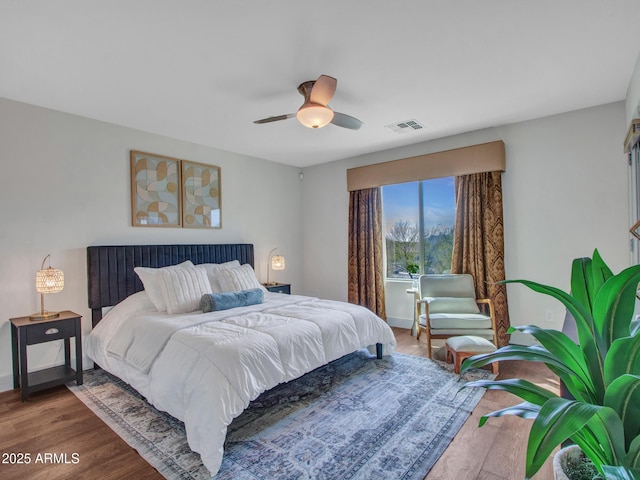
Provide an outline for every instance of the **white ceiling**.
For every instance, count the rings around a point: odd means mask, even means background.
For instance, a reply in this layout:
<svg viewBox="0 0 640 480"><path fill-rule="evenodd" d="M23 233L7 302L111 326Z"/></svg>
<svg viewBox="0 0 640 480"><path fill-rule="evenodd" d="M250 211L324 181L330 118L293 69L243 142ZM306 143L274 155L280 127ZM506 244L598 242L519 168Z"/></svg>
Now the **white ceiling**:
<svg viewBox="0 0 640 480"><path fill-rule="evenodd" d="M640 48L640 29L636 28L640 4L637 0L405 0L401 2L373 0L234 0L224 1L202 0L0 0L0 96L231 151L302 167L468 131L530 119L624 99ZM296 89L301 82L317 78L321 73L338 78L338 88L330 106L365 122L358 132L330 125L317 131L305 128L294 119L256 126L252 120L296 111L303 99ZM389 124L414 118L426 126L422 131L398 134L384 127Z"/></svg>

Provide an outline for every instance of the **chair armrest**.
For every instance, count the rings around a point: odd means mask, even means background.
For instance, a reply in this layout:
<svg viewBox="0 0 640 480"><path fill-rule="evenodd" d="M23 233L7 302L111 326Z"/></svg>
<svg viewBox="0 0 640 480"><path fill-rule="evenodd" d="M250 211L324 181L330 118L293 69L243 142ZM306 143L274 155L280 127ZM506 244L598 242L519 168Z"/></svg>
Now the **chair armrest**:
<svg viewBox="0 0 640 480"><path fill-rule="evenodd" d="M486 298L482 299L476 299L476 303L481 304L487 304L491 307L489 308L493 308L493 300L489 298Z"/></svg>
<svg viewBox="0 0 640 480"><path fill-rule="evenodd" d="M418 322L418 327L420 330L419 319L422 314L422 310L421 306L424 305L425 323L425 327L427 331L430 331L429 303L429 301L421 299L416 296L417 300L416 301L416 318Z"/></svg>
<svg viewBox="0 0 640 480"><path fill-rule="evenodd" d="M493 300L489 298L484 298L486 299L478 299L477 298L476 303L481 304L485 304L489 306L489 315L491 319L492 328L494 331L494 336L497 341L497 328L495 314L495 308Z"/></svg>
<svg viewBox="0 0 640 480"><path fill-rule="evenodd" d="M429 301L424 299L419 299L419 297L416 301L416 304L419 305L425 305L428 310Z"/></svg>
<svg viewBox="0 0 640 480"><path fill-rule="evenodd" d="M422 310L421 306L424 305L424 312L428 318L429 314L429 304L428 300L424 300L419 298L420 297L416 297L416 318L420 318L418 317L423 313Z"/></svg>
<svg viewBox="0 0 640 480"><path fill-rule="evenodd" d="M492 323L495 316L494 313L495 309L493 300L489 298L485 298L483 299L476 299L476 303L480 305L484 304L488 305L489 309L489 315L492 317Z"/></svg>

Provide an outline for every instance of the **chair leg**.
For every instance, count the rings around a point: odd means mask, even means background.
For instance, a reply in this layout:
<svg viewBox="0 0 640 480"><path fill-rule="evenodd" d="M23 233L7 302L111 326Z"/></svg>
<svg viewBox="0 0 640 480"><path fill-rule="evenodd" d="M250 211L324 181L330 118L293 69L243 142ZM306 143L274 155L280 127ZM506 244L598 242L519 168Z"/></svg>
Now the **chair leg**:
<svg viewBox="0 0 640 480"><path fill-rule="evenodd" d="M427 339L427 348L428 358L432 359L432 353L431 338L429 333L427 329L424 329L426 333ZM421 334L424 328L420 325L419 324L416 339L419 340Z"/></svg>

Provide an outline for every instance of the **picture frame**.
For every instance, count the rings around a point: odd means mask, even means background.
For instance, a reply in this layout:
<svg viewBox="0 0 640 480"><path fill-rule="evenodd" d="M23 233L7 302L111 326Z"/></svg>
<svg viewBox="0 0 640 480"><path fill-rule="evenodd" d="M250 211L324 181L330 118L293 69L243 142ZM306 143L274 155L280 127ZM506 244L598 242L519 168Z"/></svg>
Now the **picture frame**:
<svg viewBox="0 0 640 480"><path fill-rule="evenodd" d="M182 160L181 164L182 192L182 228L221 228L221 169L217 166Z"/></svg>
<svg viewBox="0 0 640 480"><path fill-rule="evenodd" d="M174 158L151 153L132 150L130 154L131 170L131 190L132 226L155 227L182 227L181 190L181 160Z"/></svg>

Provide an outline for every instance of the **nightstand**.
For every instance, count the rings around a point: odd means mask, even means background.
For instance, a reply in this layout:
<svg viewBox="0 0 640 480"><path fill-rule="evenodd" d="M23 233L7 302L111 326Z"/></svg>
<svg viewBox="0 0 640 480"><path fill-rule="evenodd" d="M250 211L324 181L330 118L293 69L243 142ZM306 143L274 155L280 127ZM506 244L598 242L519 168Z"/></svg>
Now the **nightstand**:
<svg viewBox="0 0 640 480"><path fill-rule="evenodd" d="M34 321L30 320L28 316L10 319L11 327L13 366L13 376L14 388L21 388L21 395L22 401L26 401L30 393L66 383L75 379L78 386L83 383L82 354L81 316L71 311L64 311L56 318ZM65 351L65 364L28 373L27 361L27 346L55 340L63 340ZM75 337L75 371L71 366L70 337Z"/></svg>
<svg viewBox="0 0 640 480"><path fill-rule="evenodd" d="M277 283L272 283L270 284L263 284L263 285L269 292L276 293L290 294L291 292L291 284Z"/></svg>

